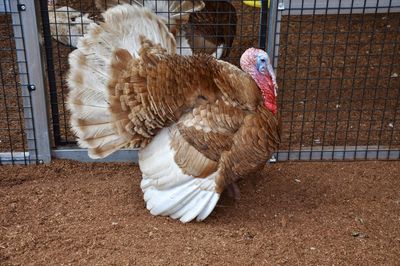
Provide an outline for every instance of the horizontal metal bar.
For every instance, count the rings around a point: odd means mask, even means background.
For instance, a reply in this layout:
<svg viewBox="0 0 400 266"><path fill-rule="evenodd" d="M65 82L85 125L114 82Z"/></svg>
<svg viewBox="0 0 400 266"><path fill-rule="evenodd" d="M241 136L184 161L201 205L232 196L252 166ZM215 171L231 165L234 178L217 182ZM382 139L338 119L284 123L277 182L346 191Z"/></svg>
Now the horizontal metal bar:
<svg viewBox="0 0 400 266"><path fill-rule="evenodd" d="M279 151L275 156L277 159L277 161L295 161L297 160L301 161L320 160L372 160L376 159L381 160L400 160L400 150L390 149L384 147L370 146L369 147L363 146L343 146L337 147L329 146L327 147L321 147L305 148L300 150L286 151Z"/></svg>
<svg viewBox="0 0 400 266"><path fill-rule="evenodd" d="M133 162L138 163L138 149L126 149L120 150L103 159L92 159L88 156L87 149L81 149L74 147L68 148L61 148L52 150L52 158L62 159L75 160L83 162Z"/></svg>
<svg viewBox="0 0 400 266"><path fill-rule="evenodd" d="M369 147L363 146L342 146L338 147L328 146L324 147L320 146L321 147L306 148L299 150L287 151L283 150L276 153L274 156L278 161L286 161L290 160L293 161L300 160L304 161L315 160L366 160L374 159L391 160L396 160L400 159L400 150L396 150L394 149L390 150L384 147L370 146ZM131 162L138 163L138 149L129 150L127 149L121 150L103 159L91 159L87 154L87 150L73 147L65 148L53 150L52 153L53 158L62 159L75 160L85 162Z"/></svg>
<svg viewBox="0 0 400 266"><path fill-rule="evenodd" d="M0 165L7 164L28 164L31 162L30 159L29 152L1 152L0 155Z"/></svg>

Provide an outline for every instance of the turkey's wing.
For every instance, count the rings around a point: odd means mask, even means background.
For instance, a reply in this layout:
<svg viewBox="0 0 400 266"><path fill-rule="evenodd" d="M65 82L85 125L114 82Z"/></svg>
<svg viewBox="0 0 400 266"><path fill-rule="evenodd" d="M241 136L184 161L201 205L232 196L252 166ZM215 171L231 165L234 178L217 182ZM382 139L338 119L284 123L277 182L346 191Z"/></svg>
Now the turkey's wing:
<svg viewBox="0 0 400 266"><path fill-rule="evenodd" d="M205 104L220 102L232 109L220 111L225 115L224 123L236 115L232 115L232 110L236 109L241 112L254 112L262 100L261 93L253 79L235 66L225 62L216 60L212 57L207 55L197 55L190 57L167 54L167 51L143 38L138 58L133 58L123 49L117 50L114 55L114 59L111 65L113 80L109 82L110 96L115 102L111 106L118 106L119 100L122 109L128 111L131 123L125 127L126 131L143 136L145 143L155 136L160 129L179 121L183 115L190 113L195 108ZM215 117L214 121L218 121L219 117ZM216 140L224 136L218 135ZM132 147L139 145L132 143Z"/></svg>
<svg viewBox="0 0 400 266"><path fill-rule="evenodd" d="M229 184L233 183L240 178L242 178L263 168L265 164L272 154L277 148L280 141L280 126L278 117L273 115L272 113L262 106L259 106L256 113L247 115L245 118L241 127L235 134L232 140L232 145L230 150L222 154L219 164L220 166L220 175L217 179L217 187L221 190Z"/></svg>
<svg viewBox="0 0 400 266"><path fill-rule="evenodd" d="M221 101L218 101L212 104L206 104L195 107L192 111L184 115L178 122L178 128L183 138L198 151L208 158L214 161L218 161L223 151L229 150L232 144L232 138L243 122L245 114L242 110L228 105Z"/></svg>

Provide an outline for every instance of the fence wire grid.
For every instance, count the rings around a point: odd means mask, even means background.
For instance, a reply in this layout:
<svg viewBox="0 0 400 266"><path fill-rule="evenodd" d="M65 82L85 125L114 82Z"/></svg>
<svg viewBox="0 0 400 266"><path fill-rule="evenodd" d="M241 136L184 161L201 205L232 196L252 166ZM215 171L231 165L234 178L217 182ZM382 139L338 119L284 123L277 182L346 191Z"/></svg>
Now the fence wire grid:
<svg viewBox="0 0 400 266"><path fill-rule="evenodd" d="M281 1L276 14L276 29L273 49L280 93L281 112L284 123L281 150L288 150L277 155L279 159L366 159L399 159L400 137L399 113L400 83L399 75L400 71L400 33L400 1L300 1Z"/></svg>
<svg viewBox="0 0 400 266"><path fill-rule="evenodd" d="M102 20L101 13L104 9L114 6L119 3L138 2L151 9L166 20L167 25L175 35L177 40L177 53L187 55L189 50L195 53L206 53L213 54L217 57L238 65L241 53L249 47L254 46L266 49L266 10L261 13L261 9L244 5L242 1L204 1L204 8L200 10L194 9L179 13L166 12L164 3L169 3L174 1L163 1L97 0L65 1L61 0L41 0L41 10L46 51L51 103L51 114L54 137L56 145L69 145L75 143L75 138L68 125L69 115L65 107L65 102L67 91L67 87L65 79L68 69L67 59L69 53L76 47L77 38L87 31L86 27L88 22L98 22ZM263 33L260 37L260 15L265 16L261 25ZM188 21L183 23L179 21Z"/></svg>
<svg viewBox="0 0 400 266"><path fill-rule="evenodd" d="M284 0L274 1L253 1L258 7L245 5L243 1L204 1L204 7L183 12L166 12L162 5L173 1L132 0L149 8L165 19L166 23L177 39L178 53L208 53L237 65L242 52L249 47L257 47L268 50L277 73L280 112L282 119L282 143L275 157L278 161L291 160L344 160L367 159L400 159L400 48L400 0ZM34 3L39 19L41 52L46 63L44 71L46 78L47 109L49 116L53 155L59 158L81 158L75 147L75 138L69 127L69 114L64 104L68 93L66 81L68 70L68 55L75 47L79 37L86 33L88 24L102 22L101 12L110 7L130 0L40 0ZM31 92L25 88L32 84L27 74L29 62L23 57L24 41L29 48L31 40L24 40L20 32L25 29L17 21L22 14L17 8L18 4L30 2L25 0L12 1L0 0L1 52L1 73L0 150L2 157L14 162L12 154L23 152L22 157L36 152L33 116L36 106L32 105ZM71 154L64 157L56 152L72 148Z"/></svg>
<svg viewBox="0 0 400 266"><path fill-rule="evenodd" d="M36 139L32 113L33 109L32 101L29 88L30 83L28 65L24 40L22 35L23 31L20 14L15 5L11 5L9 1L1 0L0 9L0 109L0 164L17 163L29 164L38 162L37 156Z"/></svg>

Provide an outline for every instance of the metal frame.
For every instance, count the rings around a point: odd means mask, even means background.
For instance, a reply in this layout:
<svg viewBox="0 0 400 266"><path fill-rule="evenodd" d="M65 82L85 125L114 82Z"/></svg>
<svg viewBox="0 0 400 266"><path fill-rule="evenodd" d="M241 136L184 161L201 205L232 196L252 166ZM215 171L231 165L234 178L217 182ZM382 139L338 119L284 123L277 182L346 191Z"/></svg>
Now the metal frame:
<svg viewBox="0 0 400 266"><path fill-rule="evenodd" d="M14 35L20 37L15 39L19 72L24 74L20 74L21 88L21 93L23 97L24 114L25 120L24 122L28 146L28 163L34 162L37 163L49 163L51 160L51 153L50 140L48 126L47 105L43 74L43 70L36 15L35 1L25 0L11 1L11 6ZM14 161L18 162L25 163L26 159L26 153L21 153L22 159L14 156ZM41 129L38 133L36 129ZM8 156L4 155L5 160Z"/></svg>
<svg viewBox="0 0 400 266"><path fill-rule="evenodd" d="M0 3L0 13L5 12L9 12L10 10L10 4L9 0L1 0Z"/></svg>
<svg viewBox="0 0 400 266"><path fill-rule="evenodd" d="M260 20L259 39L259 48L265 50L266 48L267 43L267 39L268 13L268 0L264 0L266 1L261 1L261 9Z"/></svg>
<svg viewBox="0 0 400 266"><path fill-rule="evenodd" d="M353 160L354 158L371 159L378 159L397 160L400 156L400 150L391 150L375 146L357 146L345 146L340 147L324 147L319 148L315 147L311 148L306 148L300 151L279 151L273 155L269 162L272 163L276 162L277 157L281 161L297 161L324 160ZM103 159L91 159L87 154L87 150L74 147L70 147L68 148L56 149L52 151L52 157L59 159L77 160L83 162L138 162L139 154L138 149L133 149L131 150L125 149L118 151Z"/></svg>
<svg viewBox="0 0 400 266"><path fill-rule="evenodd" d="M305 147L300 150L292 150L288 151L282 150L275 154L269 162L293 160L305 161L316 160L343 160L366 159L400 159L400 151L396 150L390 150L384 147L373 146L369 146L343 146ZM375 12L378 2L380 7L379 12L388 12L389 0L382 1L372 0L368 0L368 6L364 8L364 1L356 0L330 0L327 9L327 0L320 1L310 0L291 0L290 15L312 14L316 15L325 14L335 14L362 13ZM289 6L289 0L270 1L270 8L268 12L265 12L269 1L261 1L262 5L260 17L260 34L259 47L267 49L275 67L277 66L279 50L279 40L282 15L288 15L289 11L284 8ZM115 161L132 161L137 162L138 156L138 150L122 150L102 160L93 160L88 157L86 150L71 148L66 149L58 149L53 151L52 154L55 158L66 159L76 159L82 161L108 161L106 162ZM266 41L265 28L266 24L268 27L268 39L267 47L265 47ZM393 11L400 11L396 7ZM315 8L314 3L317 3Z"/></svg>
<svg viewBox="0 0 400 266"><path fill-rule="evenodd" d="M317 0L319 1L311 0L286 0L277 0L275 1L271 1L270 9L268 15L268 40L267 51L271 59L273 59L273 67L277 66L279 50L279 38L275 38L280 35L280 23L282 15L289 15L289 12L287 8L290 4L290 15L308 15L345 14L353 13L351 14L374 13L386 13L390 10L392 12L400 12L400 7L390 7L391 0ZM379 9L375 8L379 5ZM365 7L365 1L367 2Z"/></svg>
<svg viewBox="0 0 400 266"><path fill-rule="evenodd" d="M62 143L60 136L61 133L58 103L56 81L56 76L54 68L53 51L51 37L51 32L49 23L42 23L43 31L43 45L44 45L47 70L47 77L49 89L49 98L51 103L50 106L51 110L52 132L53 140L56 145ZM41 11L40 14L42 21L49 21L48 0L39 0L39 5L36 7L39 7Z"/></svg>
<svg viewBox="0 0 400 266"><path fill-rule="evenodd" d="M284 151L280 151L274 156L280 161L310 161L315 160L322 161L320 160L338 161L359 159L374 160L372 159L394 160L398 160L400 157L400 150L389 150L389 149L376 146L332 146L328 147L319 147L305 148L301 150Z"/></svg>
<svg viewBox="0 0 400 266"><path fill-rule="evenodd" d="M400 8L390 8L390 4L394 1L392 0L328 0L290 0L290 15L309 15L316 14L314 15L329 14L346 14L375 13L376 7L379 7L378 13L387 13L389 8L393 12L400 12ZM281 4L282 2L285 7L289 7L289 0L278 0ZM281 10L283 15L288 15L288 11L283 9Z"/></svg>
<svg viewBox="0 0 400 266"><path fill-rule="evenodd" d="M76 160L84 162L138 162L138 149L123 149L116 152L103 159L91 159L88 155L87 150L78 148L76 146L66 147L52 150L52 157L59 159Z"/></svg>
<svg viewBox="0 0 400 266"><path fill-rule="evenodd" d="M393 12L400 12L400 4L394 7L391 5L393 0L297 0L278 0L272 1L268 15L268 40L267 51L271 59L273 66L276 70L278 63L279 48L281 32L281 19L283 15L304 15L351 14L386 13ZM370 159L375 159L400 160L400 150L394 150L381 145L369 145L367 146L323 146L303 147L299 150L292 150L288 151L280 150L271 159L272 162L278 161L295 160L303 161L318 160L339 160ZM289 7L290 11L286 8Z"/></svg>
<svg viewBox="0 0 400 266"><path fill-rule="evenodd" d="M278 61L278 56L275 54L278 54L279 40L280 39L275 36L280 33L280 24L282 13L283 12L277 12L282 8L283 2L279 0L279 4L278 1L271 1L268 17L268 35L267 52L272 62L273 67L276 68Z"/></svg>

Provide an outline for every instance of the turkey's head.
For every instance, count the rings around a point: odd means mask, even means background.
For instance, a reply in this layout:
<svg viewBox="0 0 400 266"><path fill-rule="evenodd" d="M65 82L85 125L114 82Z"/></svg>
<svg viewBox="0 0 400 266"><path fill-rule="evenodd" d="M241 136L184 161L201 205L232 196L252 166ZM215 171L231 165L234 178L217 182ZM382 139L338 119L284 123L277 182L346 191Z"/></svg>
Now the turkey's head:
<svg viewBox="0 0 400 266"><path fill-rule="evenodd" d="M268 55L265 51L255 48L248 48L242 55L240 59L240 65L243 71L251 75L257 84L261 91L263 96L264 102L264 106L268 109L274 114L278 113L277 112L277 105L276 101L277 93L278 86L276 81L276 77Z"/></svg>

